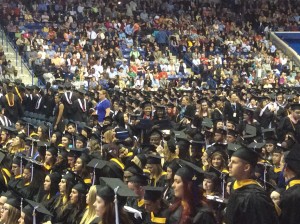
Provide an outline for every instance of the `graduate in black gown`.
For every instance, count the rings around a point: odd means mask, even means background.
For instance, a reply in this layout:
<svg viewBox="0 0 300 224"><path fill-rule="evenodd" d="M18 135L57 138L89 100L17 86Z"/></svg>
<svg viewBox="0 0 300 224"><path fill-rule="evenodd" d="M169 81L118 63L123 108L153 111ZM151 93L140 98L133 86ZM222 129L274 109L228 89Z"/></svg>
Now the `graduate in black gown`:
<svg viewBox="0 0 300 224"><path fill-rule="evenodd" d="M284 169L284 176L287 183L286 190L281 197L280 206L281 210L280 223L283 224L295 224L299 223L300 217L299 209L300 205L300 151L299 149L300 145L296 146L288 154L285 159L286 165Z"/></svg>
<svg viewBox="0 0 300 224"><path fill-rule="evenodd" d="M23 110L22 105L18 96L13 93L13 87L14 87L12 83L10 83L7 87L7 92L6 94L2 96L1 101L2 110L4 110L4 115L10 119L12 123L13 122L16 122L19 118L23 116Z"/></svg>
<svg viewBox="0 0 300 224"><path fill-rule="evenodd" d="M275 207L269 196L259 184L253 179L252 179L255 167L257 163L258 159L258 154L253 150L246 148L241 148L234 152L231 158L231 162L229 164L229 172L230 176L235 177L236 181L231 185L233 185L230 197L229 198L226 211L226 224L239 224L241 223L246 224L260 223L269 224L274 224L279 223L277 215L275 209Z"/></svg>
<svg viewBox="0 0 300 224"><path fill-rule="evenodd" d="M144 197L144 206L147 213L146 216L146 220L142 223L147 224L165 224L169 213L168 205L167 202L162 199L162 194L163 188L159 187L154 187L148 186L144 188L145 192Z"/></svg>
<svg viewBox="0 0 300 224"><path fill-rule="evenodd" d="M203 170L190 162L182 161L181 162L182 167L178 169L174 177L174 182L172 186L174 189L174 194L177 199L170 207L170 214L168 218L166 223L170 224L189 223L197 224L200 223L211 224L215 224L216 222L212 212L204 202L201 198L199 186L199 174L201 177Z"/></svg>
<svg viewBox="0 0 300 224"><path fill-rule="evenodd" d="M298 141L299 143L300 135L300 105L299 103L297 104L292 104L290 108L291 109L291 113L287 116L281 120L278 126L277 132L279 140L283 141L285 139L285 135L288 133L293 133L295 137Z"/></svg>
<svg viewBox="0 0 300 224"><path fill-rule="evenodd" d="M87 121L88 113L89 109L87 100L85 98L86 91L81 89L79 89L78 91L77 89L78 95L78 99L75 100L72 105L73 115L73 119L76 121L81 122L85 122Z"/></svg>

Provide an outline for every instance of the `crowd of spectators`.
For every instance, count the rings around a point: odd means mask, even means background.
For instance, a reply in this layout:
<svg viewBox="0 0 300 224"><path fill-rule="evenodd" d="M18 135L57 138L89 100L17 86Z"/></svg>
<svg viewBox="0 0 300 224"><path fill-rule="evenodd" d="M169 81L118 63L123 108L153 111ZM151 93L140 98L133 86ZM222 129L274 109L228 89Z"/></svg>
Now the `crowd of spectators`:
<svg viewBox="0 0 300 224"><path fill-rule="evenodd" d="M229 86L237 83L262 84L268 87L279 85L299 85L300 78L290 60L278 50L268 38L269 31L284 30L298 31L298 8L297 1L266 0L254 1L225 0L203 1L133 1L23 1L4 1L1 7L2 23L9 35L16 43L19 53L25 57L37 77L44 83L58 78L62 78L68 81L80 81L87 87L94 89L100 86L105 89L117 86L122 89L127 88L154 89L170 86L184 89L194 87L193 79L200 88L203 81L213 88L222 85Z"/></svg>

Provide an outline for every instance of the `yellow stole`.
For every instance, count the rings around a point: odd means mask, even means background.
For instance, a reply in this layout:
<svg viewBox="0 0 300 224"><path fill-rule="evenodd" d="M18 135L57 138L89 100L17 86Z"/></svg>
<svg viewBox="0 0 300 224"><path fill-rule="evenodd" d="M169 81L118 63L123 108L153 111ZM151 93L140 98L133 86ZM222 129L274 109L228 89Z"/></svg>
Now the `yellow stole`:
<svg viewBox="0 0 300 224"><path fill-rule="evenodd" d="M299 180L294 180L290 181L286 187L286 191L287 190L291 187L295 186L296 185L300 185L300 180L298 179Z"/></svg>
<svg viewBox="0 0 300 224"><path fill-rule="evenodd" d="M91 184L92 182L91 183L91 178L86 178L85 180L84 178L84 183L87 184Z"/></svg>
<svg viewBox="0 0 300 224"><path fill-rule="evenodd" d="M113 158L109 161L115 162L123 171L125 169L125 165L115 158Z"/></svg>
<svg viewBox="0 0 300 224"><path fill-rule="evenodd" d="M278 167L274 167L274 172L276 173L281 172L282 168L281 170L281 167L276 168Z"/></svg>
<svg viewBox="0 0 300 224"><path fill-rule="evenodd" d="M254 184L260 186L261 186L257 181L250 179L244 179L246 180L235 181L233 187L234 191L235 190L239 189L245 186Z"/></svg>
<svg viewBox="0 0 300 224"><path fill-rule="evenodd" d="M144 199L139 200L137 201L138 205L138 207L142 207L144 204Z"/></svg>
<svg viewBox="0 0 300 224"><path fill-rule="evenodd" d="M7 94L5 96L7 100L9 107L13 107L14 105L14 93L12 96L12 101L11 103Z"/></svg>
<svg viewBox="0 0 300 224"><path fill-rule="evenodd" d="M7 187L8 181L7 177L10 178L11 176L11 174L8 169L4 168L2 168L1 171L2 175L4 179L5 184Z"/></svg>
<svg viewBox="0 0 300 224"><path fill-rule="evenodd" d="M153 212L151 212L151 222L156 223L162 224L166 223L166 218L156 217L155 217Z"/></svg>
<svg viewBox="0 0 300 224"><path fill-rule="evenodd" d="M15 87L16 92L20 99L20 100L22 104L23 99L17 87Z"/></svg>

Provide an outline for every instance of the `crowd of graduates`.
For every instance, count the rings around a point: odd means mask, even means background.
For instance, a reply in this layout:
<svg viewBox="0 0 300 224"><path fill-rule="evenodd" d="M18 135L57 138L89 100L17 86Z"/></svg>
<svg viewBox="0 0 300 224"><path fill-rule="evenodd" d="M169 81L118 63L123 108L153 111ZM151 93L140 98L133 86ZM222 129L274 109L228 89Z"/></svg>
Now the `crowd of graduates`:
<svg viewBox="0 0 300 224"><path fill-rule="evenodd" d="M0 223L10 224L21 223L112 224L148 224L152 223L183 224L221 223L234 224L262 223L267 224L297 224L300 217L298 210L300 198L300 91L298 86L300 77L290 60L271 43L266 35L270 30L287 29L297 30L297 1L215 1L166 1L161 3L157 1L103 2L84 1L74 2L33 2L30 6L24 1L2 3L3 17L1 21L9 35L15 36L21 55L28 54L33 70L45 86L31 85L25 86L15 73L9 71L10 65L1 49L1 97L0 202ZM41 31L32 33L25 27L36 22L45 24ZM193 73L188 74L186 69L188 60L192 60ZM174 62L169 46L180 60ZM78 80L83 82L82 87L77 85ZM123 54L129 51L129 58Z"/></svg>
<svg viewBox="0 0 300 224"><path fill-rule="evenodd" d="M243 87L233 89L195 90L160 89L156 91L145 91L133 89L87 91L81 88L77 89L69 83L53 85L48 84L45 90L35 86L25 86L19 81L11 82L5 79L1 84L2 89L1 142L1 223L31 223L33 219L38 223L240 223L297 223L298 215L296 211L299 197L299 169L300 109L298 89L274 89L271 93L266 89L253 89L248 94Z"/></svg>

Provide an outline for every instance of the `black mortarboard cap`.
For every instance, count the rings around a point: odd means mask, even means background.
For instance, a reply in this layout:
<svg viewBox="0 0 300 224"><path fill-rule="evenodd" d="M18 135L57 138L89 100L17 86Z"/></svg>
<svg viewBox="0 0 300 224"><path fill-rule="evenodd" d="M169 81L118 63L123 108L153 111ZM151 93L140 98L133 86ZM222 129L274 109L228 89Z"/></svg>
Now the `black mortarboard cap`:
<svg viewBox="0 0 300 224"><path fill-rule="evenodd" d="M255 166L257 162L259 157L258 153L251 149L243 147L242 147L236 151L232 154L232 157L237 157L245 161L254 166Z"/></svg>
<svg viewBox="0 0 300 224"><path fill-rule="evenodd" d="M34 201L26 199L25 200L27 203L28 204L23 210L25 214L26 214L30 216L34 216L33 212L34 212L35 209L35 213L40 213L43 217L44 215L51 216L53 215L46 209L42 203L38 203ZM29 214L28 211L29 213L29 208L27 206L31 206L30 207L31 209L31 213Z"/></svg>
<svg viewBox="0 0 300 224"><path fill-rule="evenodd" d="M256 136L257 131L256 127L255 127L251 125L249 125L247 124L245 128L245 131L247 135L251 135Z"/></svg>
<svg viewBox="0 0 300 224"><path fill-rule="evenodd" d="M149 134L150 136L153 135L159 135L161 138L163 134L160 129L155 128L152 130L151 131Z"/></svg>
<svg viewBox="0 0 300 224"><path fill-rule="evenodd" d="M145 186L147 187L144 187L145 192L144 196L144 200L155 201L156 201L162 198L162 194L163 188L161 187Z"/></svg>
<svg viewBox="0 0 300 224"><path fill-rule="evenodd" d="M247 146L247 147L254 150L259 153L263 152L262 151L262 149L265 145L265 143L253 142L251 143Z"/></svg>
<svg viewBox="0 0 300 224"><path fill-rule="evenodd" d="M204 118L202 122L202 126L207 128L210 129L213 127L213 121L209 118Z"/></svg>
<svg viewBox="0 0 300 224"><path fill-rule="evenodd" d="M118 178L113 178L101 177L101 182L103 182L109 187L113 190L117 188L118 186L117 194L118 196L125 197L135 197L136 195L133 191L129 189L127 185L121 180ZM101 195L98 194L98 190L97 193L100 197Z"/></svg>
<svg viewBox="0 0 300 224"><path fill-rule="evenodd" d="M88 189L88 185L87 185L82 181L78 181L78 183L73 186L73 189L77 190L78 192L84 195L86 194Z"/></svg>
<svg viewBox="0 0 300 224"><path fill-rule="evenodd" d="M227 131L225 129L219 128L217 129L216 129L215 133L218 133L222 135L226 135Z"/></svg>
<svg viewBox="0 0 300 224"><path fill-rule="evenodd" d="M234 130L230 129L227 131L227 135L233 136L236 137L238 136L238 132Z"/></svg>
<svg viewBox="0 0 300 224"><path fill-rule="evenodd" d="M183 160L179 160L178 162L181 167L177 170L176 175L180 176L184 181L189 182L195 180L195 177L204 174L204 172L201 168L190 162Z"/></svg>
<svg viewBox="0 0 300 224"><path fill-rule="evenodd" d="M269 128L267 129L262 129L262 131L264 139L269 138L275 138L275 136L276 130L273 128Z"/></svg>
<svg viewBox="0 0 300 224"><path fill-rule="evenodd" d="M83 95L86 94L86 90L82 89L77 89L76 91L81 94Z"/></svg>
<svg viewBox="0 0 300 224"><path fill-rule="evenodd" d="M76 140L81 141L81 142L86 143L87 139L84 135L80 134L79 134L76 136Z"/></svg>
<svg viewBox="0 0 300 224"><path fill-rule="evenodd" d="M179 168L183 166L180 166L179 162L178 164L178 159L174 159L174 161L173 159L169 165L168 163L168 167L173 171L171 172L176 173Z"/></svg>
<svg viewBox="0 0 300 224"><path fill-rule="evenodd" d="M157 155L148 155L147 160L147 164L161 164L161 158L163 158Z"/></svg>
<svg viewBox="0 0 300 224"><path fill-rule="evenodd" d="M300 152L299 148L300 146L299 144L295 144L292 148L291 150L285 158L285 161L289 168L290 167L295 173L296 171L297 176L300 176Z"/></svg>
<svg viewBox="0 0 300 224"><path fill-rule="evenodd" d="M56 147L52 146L48 148L47 147L47 151L51 153L52 155L56 157L58 153L58 149Z"/></svg>
<svg viewBox="0 0 300 224"><path fill-rule="evenodd" d="M143 186L147 186L148 185L149 177L149 176L143 173L136 173L127 180L130 182L136 183Z"/></svg>
<svg viewBox="0 0 300 224"><path fill-rule="evenodd" d="M150 101L144 101L141 105L142 108L146 108L144 107L150 106L151 108L152 104Z"/></svg>
<svg viewBox="0 0 300 224"><path fill-rule="evenodd" d="M11 197L7 199L6 204L8 204L13 207L19 210L20 210L21 202L21 198L18 198L14 196L15 197Z"/></svg>
<svg viewBox="0 0 300 224"><path fill-rule="evenodd" d="M12 127L2 126L1 129L2 130L8 131L6 132L9 133L11 135L17 135L17 130L16 129Z"/></svg>
<svg viewBox="0 0 300 224"><path fill-rule="evenodd" d="M230 158L232 154L236 151L242 147L242 146L238 144L228 143L227 150L227 151Z"/></svg>

